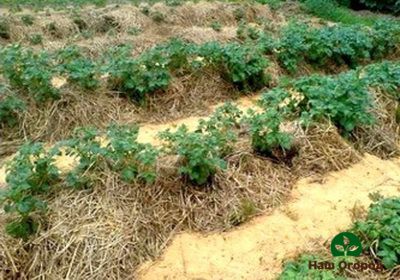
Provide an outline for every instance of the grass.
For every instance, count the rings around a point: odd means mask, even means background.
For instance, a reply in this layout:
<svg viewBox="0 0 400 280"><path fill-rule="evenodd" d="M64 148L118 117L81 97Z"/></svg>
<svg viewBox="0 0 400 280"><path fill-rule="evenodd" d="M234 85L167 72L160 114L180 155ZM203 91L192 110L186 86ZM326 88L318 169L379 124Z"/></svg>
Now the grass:
<svg viewBox="0 0 400 280"><path fill-rule="evenodd" d="M302 7L308 12L323 19L335 22L338 22L346 24L360 24L370 26L374 24L381 17L377 15L360 15L347 8L343 6L339 6L337 2L333 0L307 0L302 3Z"/></svg>

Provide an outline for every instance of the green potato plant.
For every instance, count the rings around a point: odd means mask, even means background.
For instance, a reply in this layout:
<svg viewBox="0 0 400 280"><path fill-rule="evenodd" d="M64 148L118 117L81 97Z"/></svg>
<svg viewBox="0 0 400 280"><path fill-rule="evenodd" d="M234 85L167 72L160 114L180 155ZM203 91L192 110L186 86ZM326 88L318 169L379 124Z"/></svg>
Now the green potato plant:
<svg viewBox="0 0 400 280"><path fill-rule="evenodd" d="M366 219L363 221L357 221L354 225L354 231L363 237L364 242L366 246L372 248L381 259L386 268L390 269L400 264L400 199L398 198L390 198L386 199L382 199L371 206Z"/></svg>
<svg viewBox="0 0 400 280"><path fill-rule="evenodd" d="M26 107L25 102L21 99L13 92L5 86L0 84L0 127L3 125L10 127L15 126L17 122L18 116L21 112L25 111Z"/></svg>

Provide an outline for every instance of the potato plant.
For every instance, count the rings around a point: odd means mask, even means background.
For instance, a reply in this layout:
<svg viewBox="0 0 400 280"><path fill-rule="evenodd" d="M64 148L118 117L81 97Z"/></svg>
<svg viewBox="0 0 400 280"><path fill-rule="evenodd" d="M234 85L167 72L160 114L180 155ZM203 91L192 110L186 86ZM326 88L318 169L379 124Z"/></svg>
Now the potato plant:
<svg viewBox="0 0 400 280"><path fill-rule="evenodd" d="M113 125L108 128L106 135L93 128L81 128L77 130L74 138L56 143L52 148L46 149L42 143L26 143L19 151L7 168L6 189L0 191L0 203L4 208L5 212L10 215L9 222L6 227L7 233L14 237L26 239L37 231L38 225L38 217L46 211L46 199L50 193L54 192L56 186L64 184L69 187L78 188L86 188L91 186L96 178L105 170L112 170L120 174L122 180L129 182L137 180L147 183L151 183L156 179L155 166L158 150L150 145L137 142L138 128ZM55 156L60 155L63 150L69 156L76 157L78 161L77 165L65 174L61 174L55 163Z"/></svg>
<svg viewBox="0 0 400 280"><path fill-rule="evenodd" d="M381 57L386 54L399 43L399 26L396 22L388 21L378 21L371 29L361 25L354 25L350 26L342 25L327 26L320 28L313 28L305 24L293 23L286 28L282 30L280 38L275 43L275 49L281 65L291 72L295 72L300 62L306 62L321 66L331 62L341 65L346 64L352 67L356 65L363 60Z"/></svg>
<svg viewBox="0 0 400 280"><path fill-rule="evenodd" d="M4 62L0 66L0 73L6 78L7 78L12 86L19 88L25 91L34 98L37 102L43 102L50 99L56 99L60 98L60 94L58 90L54 88L51 82L54 72L54 67L50 55L45 52L35 53L30 49L25 49L18 45L11 45L11 46L4 48L0 51L0 59Z"/></svg>
<svg viewBox="0 0 400 280"><path fill-rule="evenodd" d="M304 94L307 104L304 106L300 107L301 113L301 118L306 122L313 120L319 120L322 118L328 118L336 125L345 132L349 132L353 131L355 127L360 126L373 124L374 118L372 114L373 104L373 99L364 80L359 78L358 72L350 72L339 76L336 80L328 77L313 77L309 79L302 79L295 84L295 89Z"/></svg>
<svg viewBox="0 0 400 280"><path fill-rule="evenodd" d="M388 199L383 199L372 205L365 220L356 222L354 226L354 230L358 235L364 239L364 242L367 247L371 247L375 252L377 256L381 258L382 262L386 268L391 269L400 264L400 249L399 245L400 241L400 199L396 198L392 198Z"/></svg>
<svg viewBox="0 0 400 280"><path fill-rule="evenodd" d="M21 99L13 92L5 86L0 84L0 127L3 125L11 127L17 124L18 115L26 109L26 103Z"/></svg>
<svg viewBox="0 0 400 280"><path fill-rule="evenodd" d="M76 84L82 88L88 90L93 90L99 86L99 82L98 77L100 73L97 70L97 65L91 59L87 58L82 55L82 50L75 46L70 46L60 51L57 55L58 63L58 70L61 75L66 75L71 83Z"/></svg>
<svg viewBox="0 0 400 280"><path fill-rule="evenodd" d="M138 127L131 127L112 125L107 130L106 134L102 134L97 130L93 128L82 128L77 130L75 138L64 143L68 148L68 155L79 157L79 163L72 171L68 173L66 179L67 185L76 188L82 188L89 187L93 182L95 173L108 168L120 173L121 177L124 181L131 182L137 179L149 183L153 182L156 177L155 172L155 161L159 151L150 145L137 142L138 132Z"/></svg>
<svg viewBox="0 0 400 280"><path fill-rule="evenodd" d="M254 151L263 155L270 156L274 156L274 152L278 149L282 151L287 151L292 148L293 136L286 132L282 131L280 126L283 120L283 115L278 111L274 109L269 109L257 114L255 111L251 110L248 112L248 116L245 118L245 122L249 125L249 129L251 140L252 147Z"/></svg>
<svg viewBox="0 0 400 280"><path fill-rule="evenodd" d="M130 46L122 46L113 49L109 55L103 71L109 75L108 82L112 89L119 91L136 101L141 101L146 95L158 90L165 89L169 84L171 77L170 73L166 67L168 63L168 59L164 57L158 52L146 52L137 58L135 59L130 56Z"/></svg>
<svg viewBox="0 0 400 280"><path fill-rule="evenodd" d="M365 67L365 69L361 71L361 75L363 75L363 78L370 87L380 88L392 96L396 101L400 102L400 94L398 89L400 88L400 66L398 63L382 62L384 63L375 64Z"/></svg>
<svg viewBox="0 0 400 280"><path fill-rule="evenodd" d="M209 120L201 121L196 131L191 132L185 125L180 126L177 130L173 132L169 130L160 133L160 138L166 141L165 147L168 153L176 154L180 156L181 160L181 165L179 169L180 173L188 177L190 181L197 185L203 185L207 183L218 170L226 168L226 162L223 158L231 151L233 143L236 141L236 135L232 130L237 124L240 111L234 106L227 104L218 110Z"/></svg>
<svg viewBox="0 0 400 280"><path fill-rule="evenodd" d="M46 210L46 202L42 200L41 196L50 192L52 186L59 181L59 171L54 164L54 155L58 152L57 149L52 149L47 153L41 143L28 143L22 147L7 169L8 173L6 179L8 187L0 193L0 202L3 206L5 212L12 216L6 227L7 233L14 237L26 239L30 235L36 232L37 224L35 217Z"/></svg>
<svg viewBox="0 0 400 280"><path fill-rule="evenodd" d="M268 61L264 56L261 48L255 46L233 43L222 45L216 42L212 42L199 46L195 53L206 60L206 65L211 65L222 72L222 75L229 81L242 90L256 90L262 88L267 83L268 78L264 72L265 69L268 65Z"/></svg>
<svg viewBox="0 0 400 280"><path fill-rule="evenodd" d="M373 105L373 100L368 88L368 83L360 77L359 71L352 71L334 77L314 75L296 80L285 88L277 88L265 93L262 98L261 104L265 109L272 108L286 113L292 117L298 116L303 124L307 125L314 121L318 121L327 119L331 121L346 134L351 132L358 126L370 125L374 123L374 117L372 113Z"/></svg>

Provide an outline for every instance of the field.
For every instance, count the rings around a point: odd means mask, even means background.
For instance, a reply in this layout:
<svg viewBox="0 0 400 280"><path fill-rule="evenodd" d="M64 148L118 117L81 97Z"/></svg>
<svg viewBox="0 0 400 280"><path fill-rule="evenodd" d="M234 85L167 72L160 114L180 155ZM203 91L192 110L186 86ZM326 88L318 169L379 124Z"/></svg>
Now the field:
<svg viewBox="0 0 400 280"><path fill-rule="evenodd" d="M6 0L0 9L0 279L390 279L398 279L400 275L400 24L400 4L395 1L333 1L309 0L301 1L267 0L190 2L179 0L156 1Z"/></svg>

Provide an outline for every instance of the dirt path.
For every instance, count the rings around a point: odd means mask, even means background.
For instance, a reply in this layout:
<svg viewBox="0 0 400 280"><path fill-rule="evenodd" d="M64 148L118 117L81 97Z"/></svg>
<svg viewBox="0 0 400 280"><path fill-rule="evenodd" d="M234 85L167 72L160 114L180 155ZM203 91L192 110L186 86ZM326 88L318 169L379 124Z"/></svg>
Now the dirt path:
<svg viewBox="0 0 400 280"><path fill-rule="evenodd" d="M274 279L281 270L283 261L305 250L315 247L315 243L319 244L317 248L341 231L346 230L351 223L351 210L354 206L367 208L371 202L368 195L374 192L379 192L385 196L398 196L400 189L400 159L389 161L384 161L367 154L362 161L348 169L328 174L322 182L316 182L304 179L299 181L292 193L290 201L273 212L257 218L236 230L227 233L206 235L191 233L184 233L176 236L172 243L166 250L159 261L147 263L139 269L139 279L252 279Z"/></svg>

